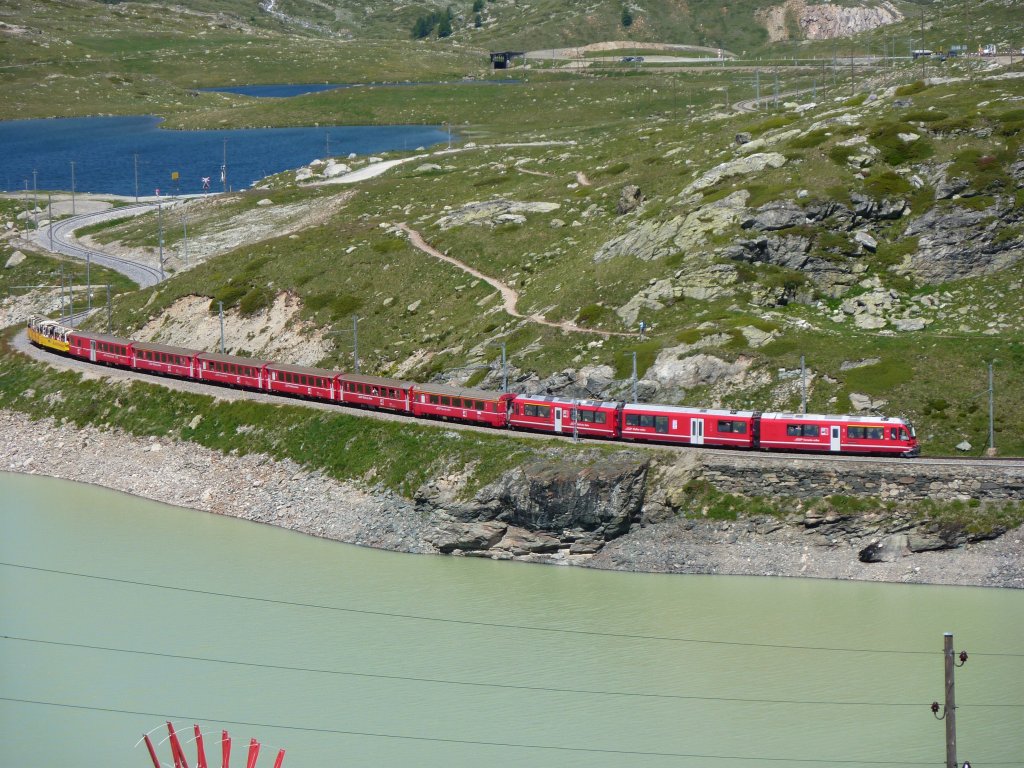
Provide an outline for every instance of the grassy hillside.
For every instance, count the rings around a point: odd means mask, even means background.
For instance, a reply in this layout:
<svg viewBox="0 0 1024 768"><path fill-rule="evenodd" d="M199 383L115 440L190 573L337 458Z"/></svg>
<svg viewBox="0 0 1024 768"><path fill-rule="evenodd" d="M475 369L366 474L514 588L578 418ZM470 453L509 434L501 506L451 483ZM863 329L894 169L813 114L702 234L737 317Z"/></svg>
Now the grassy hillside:
<svg viewBox="0 0 1024 768"><path fill-rule="evenodd" d="M810 409L848 412L852 393L887 402L880 409L915 419L931 453L946 453L966 437L978 453L987 441L987 362L996 360L997 443L1004 452L1024 452L1022 317L1019 211L1024 203L1014 167L1021 160L1023 78L989 79L980 60L936 64L889 62L877 69L830 67L837 44L792 42L758 50L818 62L778 70L778 91L805 91L806 110L781 102L752 115L726 112L725 103L774 93L776 69L716 67L700 71L604 68L582 76L545 67L518 71L523 83L499 88L440 85L336 91L271 102L190 91L196 87L234 82L428 80L486 74L485 50L626 38L700 43L721 34L729 48L761 45L750 5L722 5L653 3L638 11L627 36L621 32L621 4L537 3L486 3L488 22L477 29L457 26L451 39L412 43L403 29L430 5L359 15L361 40L350 40L343 2L334 21L298 4L279 6L285 14L316 20L316 29L268 19L226 1L169 17L153 5L25 2L17 10L18 23L34 31L0 36L5 116L157 111L176 127L451 122L474 149L403 165L360 185L341 213L306 231L248 245L178 275L156 290L119 299L113 321L120 332L133 333L190 294L225 302L233 322L256 324L277 293L288 292L302 300L302 319L339 340L320 362L347 367L351 357L342 331L358 313L364 370L424 379L436 376L492 386L496 344L505 343L520 385L586 366L608 366L624 397L633 351L643 378L678 358L706 355L746 373L661 389L658 399L739 407L796 408L800 397L791 375L803 354L813 375ZM936 281L906 269L931 232L913 230L935 212L974 220L987 248L1007 263ZM400 221L417 228L434 246L520 291L520 310L627 335L569 334L505 315L487 286L415 250L392 226ZM190 222L190 238L214 231L231 215L257 211L260 199L314 206L337 189L301 186L288 172ZM945 36L1013 34L1012 7L994 2L928 6L930 33ZM899 200L905 207L893 217L801 222L760 233L747 222L766 204L854 209L854 193L884 206ZM557 210L499 222L445 226L443 218L470 203L496 200L558 204ZM705 171L749 154L734 139L745 132L785 164L686 191ZM761 237L772 249L803 242L816 269L736 252ZM846 52L880 52L886 39L910 38L919 19L842 44ZM156 223L144 220L97 234L133 245L155 245ZM885 296L896 305L877 328L857 324L850 306ZM646 200L638 210L620 216L615 207L626 185L638 185ZM650 233L651 254L639 242L617 252L611 245L638 231ZM706 225L735 196L742 196L742 214ZM915 81L939 71L953 82L929 86ZM878 242L869 250L854 239L862 229ZM938 191L952 179L965 185L951 197ZM639 317L652 327L643 341L634 335ZM915 330L900 330L894 321L922 321ZM830 268L846 283L822 283ZM639 301L639 315L622 311Z"/></svg>

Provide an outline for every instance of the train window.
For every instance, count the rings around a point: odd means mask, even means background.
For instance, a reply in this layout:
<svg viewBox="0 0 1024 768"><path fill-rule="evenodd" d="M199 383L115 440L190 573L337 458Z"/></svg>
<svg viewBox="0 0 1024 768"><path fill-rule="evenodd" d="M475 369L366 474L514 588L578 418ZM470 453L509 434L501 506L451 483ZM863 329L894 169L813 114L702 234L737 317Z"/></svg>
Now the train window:
<svg viewBox="0 0 1024 768"><path fill-rule="evenodd" d="M476 410L482 411L487 410L487 404L483 401L475 401L475 406Z"/></svg>
<svg viewBox="0 0 1024 768"><path fill-rule="evenodd" d="M741 434L745 434L747 430L747 423L743 421L719 420L717 425L719 432Z"/></svg>
<svg viewBox="0 0 1024 768"><path fill-rule="evenodd" d="M441 405L446 406L450 406L451 404L451 398L447 396L441 396Z"/></svg>
<svg viewBox="0 0 1024 768"><path fill-rule="evenodd" d="M626 426L634 426L634 427L639 425L639 414L625 414L625 422Z"/></svg>
<svg viewBox="0 0 1024 768"><path fill-rule="evenodd" d="M868 427L867 430L867 438L869 439L880 440L884 438L884 427Z"/></svg>
<svg viewBox="0 0 1024 768"><path fill-rule="evenodd" d="M606 413L600 411L595 413L595 424L606 424Z"/></svg>
<svg viewBox="0 0 1024 768"><path fill-rule="evenodd" d="M525 404L523 407L523 415L536 417L539 416L538 410L538 406L533 404Z"/></svg>
<svg viewBox="0 0 1024 768"><path fill-rule="evenodd" d="M668 417L662 416L655 416L654 419L654 424L656 432L664 434L668 432Z"/></svg>
<svg viewBox="0 0 1024 768"><path fill-rule="evenodd" d="M803 425L803 436L812 437L818 437L822 432L822 428L816 425Z"/></svg>
<svg viewBox="0 0 1024 768"><path fill-rule="evenodd" d="M462 407L462 399L455 397L451 399L451 404L453 407L460 408Z"/></svg>
<svg viewBox="0 0 1024 768"><path fill-rule="evenodd" d="M847 428L847 437L854 439L864 439L866 436L866 429L863 427L856 427L852 426Z"/></svg>
<svg viewBox="0 0 1024 768"><path fill-rule="evenodd" d="M786 430L787 436L801 436L802 432L801 425L797 424L788 424Z"/></svg>
<svg viewBox="0 0 1024 768"><path fill-rule="evenodd" d="M430 395L430 403L436 405L440 404L440 398L436 395Z"/></svg>

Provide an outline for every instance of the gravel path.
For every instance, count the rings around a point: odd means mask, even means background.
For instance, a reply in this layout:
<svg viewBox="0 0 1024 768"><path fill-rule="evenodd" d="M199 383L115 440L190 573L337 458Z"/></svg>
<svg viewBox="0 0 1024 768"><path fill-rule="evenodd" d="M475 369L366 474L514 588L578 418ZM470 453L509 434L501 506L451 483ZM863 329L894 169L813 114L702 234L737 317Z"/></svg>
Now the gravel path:
<svg viewBox="0 0 1024 768"><path fill-rule="evenodd" d="M404 223L398 223L396 226L407 234L412 245L418 249L438 259L455 266L470 275L486 282L500 292L505 310L510 316L526 319L533 323L559 329L568 332L598 335L606 337L615 336L634 336L634 334L579 327L569 321L553 322L538 314L525 315L517 309L519 294L508 285L473 268L461 261L439 251L425 241L421 234Z"/></svg>

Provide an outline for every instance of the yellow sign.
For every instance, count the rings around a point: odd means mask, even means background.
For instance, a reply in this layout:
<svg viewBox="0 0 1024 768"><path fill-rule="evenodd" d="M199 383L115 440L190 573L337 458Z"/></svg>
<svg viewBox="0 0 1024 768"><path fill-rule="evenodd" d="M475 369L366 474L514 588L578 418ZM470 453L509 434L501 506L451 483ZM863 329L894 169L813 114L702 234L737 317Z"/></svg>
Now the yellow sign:
<svg viewBox="0 0 1024 768"><path fill-rule="evenodd" d="M177 181L179 178L179 172L175 171L171 173L171 180Z"/></svg>

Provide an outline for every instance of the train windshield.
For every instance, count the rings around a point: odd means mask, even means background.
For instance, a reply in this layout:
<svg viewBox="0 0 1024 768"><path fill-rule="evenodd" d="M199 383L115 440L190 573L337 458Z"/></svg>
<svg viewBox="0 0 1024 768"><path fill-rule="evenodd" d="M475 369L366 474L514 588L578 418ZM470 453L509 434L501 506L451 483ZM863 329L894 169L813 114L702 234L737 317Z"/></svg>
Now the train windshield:
<svg viewBox="0 0 1024 768"><path fill-rule="evenodd" d="M912 424L906 421L906 427L910 434L911 438L916 439L916 432Z"/></svg>

